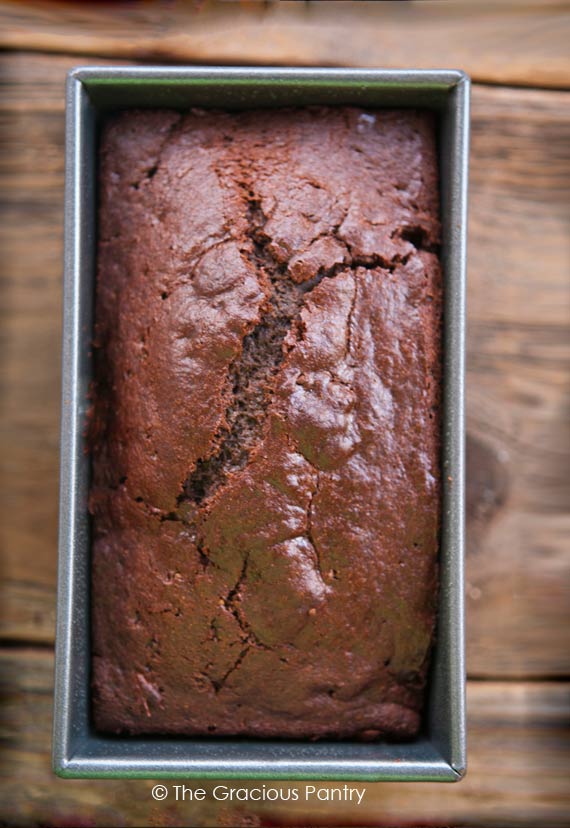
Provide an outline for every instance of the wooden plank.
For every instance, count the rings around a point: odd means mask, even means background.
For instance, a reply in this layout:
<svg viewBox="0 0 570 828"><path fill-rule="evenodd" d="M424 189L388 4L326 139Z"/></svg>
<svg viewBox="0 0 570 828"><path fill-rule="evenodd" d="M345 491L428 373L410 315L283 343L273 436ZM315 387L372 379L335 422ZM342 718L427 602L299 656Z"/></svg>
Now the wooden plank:
<svg viewBox="0 0 570 828"><path fill-rule="evenodd" d="M484 676L569 674L570 661L565 632L570 621L570 569L567 549L570 526L570 432L568 428L570 349L570 112L566 95L474 87L473 111L468 296L467 416L468 420L468 662L470 674Z"/></svg>
<svg viewBox="0 0 570 828"><path fill-rule="evenodd" d="M112 8L89 3L68 4L49 0L22 3L17 0L0 2L0 46L12 49L163 62L318 65L409 68L463 68L478 81L515 85L536 85L562 88L570 86L570 65L566 49L570 38L570 11L564 2L472 3L430 0L419 3L384 2L380 3L341 2L326 0L309 4L291 1L230 3L218 0L196 3L184 0L138 4L115 3Z"/></svg>
<svg viewBox="0 0 570 828"><path fill-rule="evenodd" d="M0 395L3 401L1 442L2 494L0 501L0 533L3 551L3 582L0 615L0 637L40 641L53 640L56 567L59 423L63 184L63 70L38 85L44 88L35 105L29 91L33 86L32 75L42 79L41 65L31 66L27 84L15 80L24 61L4 59L0 97L0 164L1 198L0 246L4 252L0 264L0 330L2 357ZM21 108L21 100L28 100L27 108Z"/></svg>
<svg viewBox="0 0 570 828"><path fill-rule="evenodd" d="M469 424L468 524L468 667L473 676L549 676L569 674L570 659L564 636L569 620L567 543L569 491L570 440L567 428L570 302L568 217L570 122L567 93L474 87L469 272L468 420ZM53 636L53 596L56 562L60 324L63 186L63 87L65 71L78 60L72 57L8 53L0 56L0 190L2 194L0 307L5 316L1 324L3 423L0 452L5 470L0 520L5 556L0 636L21 640L50 641Z"/></svg>
<svg viewBox="0 0 570 828"><path fill-rule="evenodd" d="M212 783L185 783L191 787L204 787L209 794L205 803L175 802L173 784L165 780L170 792L167 802L152 802L150 781L71 781L54 778L49 761L52 678L52 657L50 652L30 650L0 651L0 674L3 678L0 734L4 745L2 761L2 818L8 825L120 825L125 826L190 824L194 826L247 825L368 825L372 826L425 825L559 826L567 823L570 807L567 779L570 768L570 684L561 682L512 683L490 682L470 682L468 690L469 726L469 770L466 778L458 785L381 783L355 786L366 791L361 806L301 801L285 805L251 803L237 807L212 799ZM228 784L252 789L260 783L234 782Z"/></svg>

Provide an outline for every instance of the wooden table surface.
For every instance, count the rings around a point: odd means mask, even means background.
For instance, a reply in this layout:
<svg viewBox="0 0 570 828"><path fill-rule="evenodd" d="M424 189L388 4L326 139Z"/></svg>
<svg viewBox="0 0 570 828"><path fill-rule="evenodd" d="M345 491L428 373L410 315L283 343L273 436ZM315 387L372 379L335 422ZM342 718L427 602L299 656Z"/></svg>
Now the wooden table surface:
<svg viewBox="0 0 570 828"><path fill-rule="evenodd" d="M564 2L424 2L420 3L288 2L160 2L104 4L0 1L0 165L1 458L2 462L0 648L2 695L0 825L43 826L391 825L554 826L570 825L570 696L569 599L570 473L570 95L570 8ZM150 781L72 781L55 779L49 764L56 566L63 188L63 79L70 66L112 61L459 67L473 77L468 313L468 557L467 561L469 772L460 785L371 783L357 812L349 806L243 806L152 802Z"/></svg>

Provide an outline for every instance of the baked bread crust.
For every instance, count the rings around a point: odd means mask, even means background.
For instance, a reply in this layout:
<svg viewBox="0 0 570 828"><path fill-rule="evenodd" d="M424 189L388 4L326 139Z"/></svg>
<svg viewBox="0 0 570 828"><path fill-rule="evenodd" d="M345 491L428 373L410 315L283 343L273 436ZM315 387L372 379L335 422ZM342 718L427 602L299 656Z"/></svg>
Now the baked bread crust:
<svg viewBox="0 0 570 828"><path fill-rule="evenodd" d="M418 730L435 619L440 502L439 427L441 288L435 124L429 114L409 111L363 111L352 107L240 112L125 111L109 120L102 133L95 350L96 371L90 427L93 474L90 507L93 518L92 616L94 720L100 730L114 732L308 738L411 738Z"/></svg>

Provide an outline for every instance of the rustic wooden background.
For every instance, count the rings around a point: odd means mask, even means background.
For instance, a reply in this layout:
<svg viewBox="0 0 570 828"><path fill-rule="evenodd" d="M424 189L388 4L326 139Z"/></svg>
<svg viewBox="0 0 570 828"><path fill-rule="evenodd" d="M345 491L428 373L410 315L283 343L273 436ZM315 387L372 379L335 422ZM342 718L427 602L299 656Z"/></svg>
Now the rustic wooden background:
<svg viewBox="0 0 570 828"><path fill-rule="evenodd" d="M2 691L0 826L63 826L370 825L562 826L570 824L570 666L569 629L570 443L570 8L566 2L423 2L419 3L269 2L24 3L0 1L0 269L2 437L0 654ZM348 806L249 807L242 811L217 805L153 803L150 782L67 781L54 778L49 763L56 567L63 187L64 77L70 66L108 61L306 64L405 67L458 67L470 73L474 81L470 211L468 370L468 560L467 564L469 775L459 786L371 784L358 812Z"/></svg>

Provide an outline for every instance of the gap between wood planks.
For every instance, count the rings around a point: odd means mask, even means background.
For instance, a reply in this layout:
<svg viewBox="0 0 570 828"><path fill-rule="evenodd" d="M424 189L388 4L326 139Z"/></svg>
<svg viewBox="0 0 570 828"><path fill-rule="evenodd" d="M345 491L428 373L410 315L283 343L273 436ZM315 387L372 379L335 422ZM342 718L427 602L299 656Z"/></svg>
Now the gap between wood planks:
<svg viewBox="0 0 570 828"><path fill-rule="evenodd" d="M559 684L570 683L568 676L556 674L542 674L538 675L521 673L516 675L493 676L468 672L467 682L476 684L484 682L489 683L497 682L514 685L518 683L537 684L544 682ZM49 641L28 640L22 639L0 638L0 657L10 657L10 653L21 654L28 653L40 655L45 653L53 654L55 650L55 642Z"/></svg>
<svg viewBox="0 0 570 828"><path fill-rule="evenodd" d="M461 2L384 3L318 2L308 8L300 3L247 4L212 1L203 5L146 3L144 7L120 5L99 7L91 4L68 4L50 1L21 3L4 1L0 3L0 46L6 49L60 54L71 53L116 59L131 59L162 63L349 66L403 68L464 68L476 82L545 88L568 88L570 84L570 64L567 58L567 44L570 39L570 12L564 5L537 3L469 4Z"/></svg>

